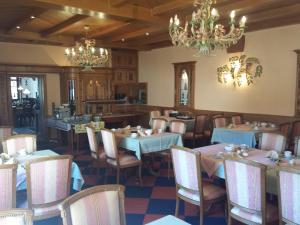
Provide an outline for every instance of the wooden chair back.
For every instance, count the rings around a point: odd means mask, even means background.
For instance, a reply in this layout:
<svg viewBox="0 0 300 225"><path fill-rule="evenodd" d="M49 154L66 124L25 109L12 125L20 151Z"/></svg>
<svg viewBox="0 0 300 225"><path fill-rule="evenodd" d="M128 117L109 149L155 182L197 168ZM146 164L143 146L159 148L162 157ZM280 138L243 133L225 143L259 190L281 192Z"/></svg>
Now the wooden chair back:
<svg viewBox="0 0 300 225"><path fill-rule="evenodd" d="M0 210L8 210L16 207L16 180L17 168L17 164L2 164L4 165L0 165Z"/></svg>
<svg viewBox="0 0 300 225"><path fill-rule="evenodd" d="M0 211L0 224L3 225L33 225L32 218L33 213L32 212L31 210L23 209L19 209L13 208L15 209Z"/></svg>
<svg viewBox="0 0 300 225"><path fill-rule="evenodd" d="M261 133L259 137L259 149L268 151L270 150L274 150L278 152L278 153L282 153L285 149L286 143L286 138L284 135L276 133Z"/></svg>
<svg viewBox="0 0 300 225"><path fill-rule="evenodd" d="M3 152L8 154L11 156L12 156L16 155L18 151L25 149L27 153L31 153L35 151L36 151L37 147L36 146L36 135L26 134L21 134L17 135L14 135L3 139L2 143L3 151Z"/></svg>

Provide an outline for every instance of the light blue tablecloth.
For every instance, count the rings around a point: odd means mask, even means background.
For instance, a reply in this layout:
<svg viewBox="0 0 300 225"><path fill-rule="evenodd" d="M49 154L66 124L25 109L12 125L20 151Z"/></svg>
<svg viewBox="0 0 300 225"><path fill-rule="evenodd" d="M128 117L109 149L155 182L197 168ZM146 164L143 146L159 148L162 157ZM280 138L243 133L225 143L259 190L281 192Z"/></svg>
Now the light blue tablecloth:
<svg viewBox="0 0 300 225"><path fill-rule="evenodd" d="M220 143L235 144L239 145L244 144L248 145L250 147L255 147L257 142L256 141L256 133L259 131L255 131L253 130L249 131L233 130L225 128L214 128L212 136L211 143L215 143L216 142Z"/></svg>
<svg viewBox="0 0 300 225"><path fill-rule="evenodd" d="M187 223L186 222L179 219L171 215L167 215L169 216L166 216L157 220L151 222L146 224L147 225L189 225L191 224Z"/></svg>
<svg viewBox="0 0 300 225"><path fill-rule="evenodd" d="M122 137L118 146L129 150L134 151L138 159L141 159L141 155L145 153L157 152L160 151L170 149L170 147L174 145L183 146L182 139L180 134L170 133L164 133L160 134L156 134L149 136L133 138L131 137Z"/></svg>
<svg viewBox="0 0 300 225"><path fill-rule="evenodd" d="M72 163L72 170L71 174L72 180L72 188L77 191L80 191L84 183L84 179L83 178L80 170L77 164L73 162ZM27 186L26 179L26 172L24 167L20 164L18 165L17 174L17 191L22 190L26 190ZM58 155L58 154L50 150L41 150L33 153L32 155L28 156L28 159L32 158L36 158L48 156L54 156Z"/></svg>

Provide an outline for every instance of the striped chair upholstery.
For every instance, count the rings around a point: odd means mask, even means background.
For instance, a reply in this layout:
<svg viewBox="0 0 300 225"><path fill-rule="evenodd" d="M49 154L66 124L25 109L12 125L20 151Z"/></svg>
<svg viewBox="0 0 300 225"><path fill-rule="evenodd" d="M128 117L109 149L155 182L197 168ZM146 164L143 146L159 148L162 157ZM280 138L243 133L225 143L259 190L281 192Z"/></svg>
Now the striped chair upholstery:
<svg viewBox="0 0 300 225"><path fill-rule="evenodd" d="M88 138L90 148L91 152L91 156L95 159L99 160L100 159L104 160L106 157L104 150L102 146L99 146L99 143L97 139L96 133L94 127L86 125L86 130Z"/></svg>
<svg viewBox="0 0 300 225"><path fill-rule="evenodd" d="M135 167L139 167L139 174L140 184L142 184L142 180L141 175L142 164L141 160L137 159L136 156L129 154L122 154L118 152L118 148L116 142L115 134L111 131L106 129L102 129L101 132L104 149L107 159L107 165L112 166L110 167L116 168L117 172L117 182L119 185L120 171L120 170L124 168ZM107 168L106 170L106 179L107 177Z"/></svg>
<svg viewBox="0 0 300 225"><path fill-rule="evenodd" d="M295 137L294 144L294 154L297 158L298 157L300 156L300 136L296 136L298 137Z"/></svg>
<svg viewBox="0 0 300 225"><path fill-rule="evenodd" d="M167 121L165 119L159 118L156 118L152 119L152 129L156 130L159 129L163 129L161 130L165 131L167 126Z"/></svg>
<svg viewBox="0 0 300 225"><path fill-rule="evenodd" d="M213 203L217 202L221 202L225 203L226 194L225 190L208 182L202 181L202 175L200 163L201 163L201 157L200 152L191 149L175 146L171 150L174 171L175 175L176 187L176 207L175 216L179 217L178 216L179 208L179 201L180 199L199 206L200 208L200 225L203 225L204 211L205 206L206 202Z"/></svg>
<svg viewBox="0 0 300 225"><path fill-rule="evenodd" d="M4 211L0 211L0 224L3 225L33 225L32 220L32 211L23 209L12 209L10 210Z"/></svg>
<svg viewBox="0 0 300 225"><path fill-rule="evenodd" d="M126 225L125 213L124 206L124 186L118 185L101 185L103 186L98 186L87 189L67 198L60 206L62 219L63 219L63 225Z"/></svg>
<svg viewBox="0 0 300 225"><path fill-rule="evenodd" d="M266 168L265 166L255 162L250 162L245 160L233 159L225 159L225 170L227 193L228 197L229 213L229 219L228 224L231 224L231 218L235 218L235 219L248 224L252 223L259 224L266 224L266 222L276 221L278 213L277 208L269 204L266 208L265 178L266 172ZM267 207L267 213L264 211Z"/></svg>
<svg viewBox="0 0 300 225"><path fill-rule="evenodd" d="M215 128L219 128L226 127L226 122L227 124L226 119L225 117L218 117L213 119L213 124Z"/></svg>
<svg viewBox="0 0 300 225"><path fill-rule="evenodd" d="M31 161L26 163L27 189L28 208L33 210L33 219L36 220L44 219L56 216L60 214L58 206L63 200L69 196L70 192L71 170L72 160L72 156L66 155L61 156L47 157L35 159Z"/></svg>
<svg viewBox="0 0 300 225"><path fill-rule="evenodd" d="M286 139L283 135L275 133L262 133L260 134L259 143L259 149L268 151L269 150L275 150L278 152L283 152L285 148L286 143Z"/></svg>
<svg viewBox="0 0 300 225"><path fill-rule="evenodd" d="M11 156L16 155L19 150L26 149L27 152L30 153L36 151L36 135L20 134L21 135L15 135L5 138L2 143L3 149L3 151Z"/></svg>
<svg viewBox="0 0 300 225"><path fill-rule="evenodd" d="M154 110L156 111L150 111L150 120L154 118L157 118L161 116L161 112L158 110Z"/></svg>
<svg viewBox="0 0 300 225"><path fill-rule="evenodd" d="M185 133L186 129L186 125L184 121L177 120L173 120L170 122L170 126L169 126L171 134L172 133L177 133L183 135Z"/></svg>
<svg viewBox="0 0 300 225"><path fill-rule="evenodd" d="M280 211L279 216L280 214L280 220L287 224L300 224L300 200L299 202L300 196L300 171L299 169L284 167L280 167L277 173L278 177L278 185L279 199Z"/></svg>
<svg viewBox="0 0 300 225"><path fill-rule="evenodd" d="M8 137L12 135L12 127L8 126L0 126L0 139L2 139Z"/></svg>
<svg viewBox="0 0 300 225"><path fill-rule="evenodd" d="M16 206L16 182L17 164L3 164L5 165L0 165L0 210L6 210L17 207Z"/></svg>
<svg viewBox="0 0 300 225"><path fill-rule="evenodd" d="M241 115L235 115L231 117L232 123L232 124L237 125L242 124L242 119Z"/></svg>
<svg viewBox="0 0 300 225"><path fill-rule="evenodd" d="M169 117L170 115L171 112L172 114L173 110L164 110L163 112L164 116Z"/></svg>

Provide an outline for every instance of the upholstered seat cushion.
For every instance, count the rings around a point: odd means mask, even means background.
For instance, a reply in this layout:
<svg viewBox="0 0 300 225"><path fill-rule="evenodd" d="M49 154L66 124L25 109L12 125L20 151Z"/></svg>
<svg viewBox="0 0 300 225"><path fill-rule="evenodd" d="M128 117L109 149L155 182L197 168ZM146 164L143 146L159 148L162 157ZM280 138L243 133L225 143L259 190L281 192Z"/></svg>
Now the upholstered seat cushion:
<svg viewBox="0 0 300 225"><path fill-rule="evenodd" d="M120 166L125 166L135 164L139 164L141 161L136 158L135 156L126 154L119 154L119 162ZM117 164L116 160L111 159L107 159L107 163L111 164L115 166L117 166Z"/></svg>
<svg viewBox="0 0 300 225"><path fill-rule="evenodd" d="M212 184L208 182L202 181L203 189L204 200L207 201L213 200L218 198L225 197L226 195L226 191L222 188ZM187 198L191 199L195 201L200 201L200 198L198 192L194 191L189 191L185 189L181 188L178 191L179 194Z"/></svg>
<svg viewBox="0 0 300 225"><path fill-rule="evenodd" d="M253 213L248 212L238 207L234 207L230 210L232 214L247 220L260 224L262 223L262 219L261 215ZM270 223L278 220L278 209L276 206L267 203L266 208L266 222Z"/></svg>

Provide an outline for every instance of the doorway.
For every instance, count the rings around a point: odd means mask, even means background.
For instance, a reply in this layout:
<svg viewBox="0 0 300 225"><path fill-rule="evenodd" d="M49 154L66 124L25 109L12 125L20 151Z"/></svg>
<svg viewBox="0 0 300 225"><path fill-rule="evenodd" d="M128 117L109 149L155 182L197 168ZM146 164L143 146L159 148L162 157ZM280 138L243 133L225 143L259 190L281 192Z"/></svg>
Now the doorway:
<svg viewBox="0 0 300 225"><path fill-rule="evenodd" d="M44 118L44 75L18 75L14 74L9 76L9 80L11 96L11 104L12 120L15 133L19 134L32 134L41 135L43 127L42 126Z"/></svg>

